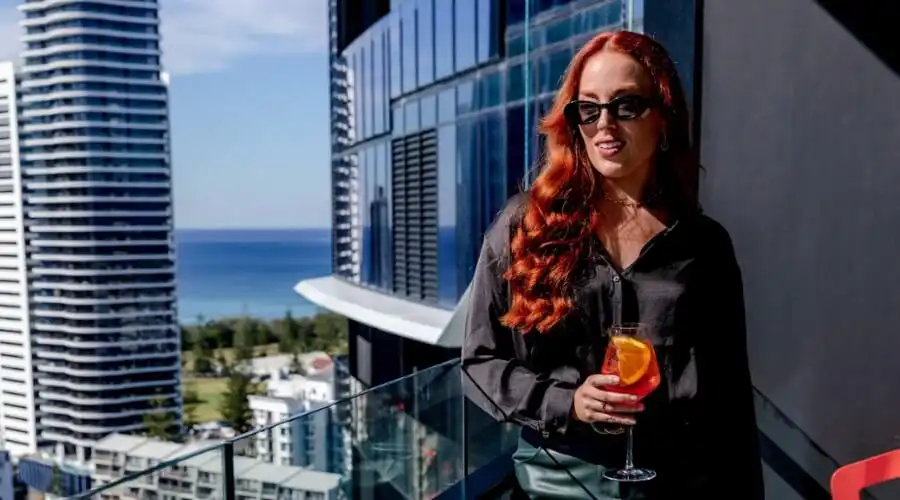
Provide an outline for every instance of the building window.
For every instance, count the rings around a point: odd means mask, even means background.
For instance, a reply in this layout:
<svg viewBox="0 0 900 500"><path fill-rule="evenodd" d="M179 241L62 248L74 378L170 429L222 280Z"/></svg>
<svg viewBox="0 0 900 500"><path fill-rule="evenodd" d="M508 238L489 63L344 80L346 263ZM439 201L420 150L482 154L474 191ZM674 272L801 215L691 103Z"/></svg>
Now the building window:
<svg viewBox="0 0 900 500"><path fill-rule="evenodd" d="M434 79L435 51L434 52L435 37L434 0L418 0L417 19L418 57L418 85L421 87L432 83ZM439 3L446 0L437 0Z"/></svg>
<svg viewBox="0 0 900 500"><path fill-rule="evenodd" d="M473 67L476 62L476 41L477 37L476 14L476 0L455 0L455 60L457 72Z"/></svg>
<svg viewBox="0 0 900 500"><path fill-rule="evenodd" d="M454 4L452 0L437 0L434 6L435 10L435 17L436 21L434 26L435 54L440 56L435 58L436 72L436 78L439 79L450 76L454 71Z"/></svg>
<svg viewBox="0 0 900 500"><path fill-rule="evenodd" d="M400 13L401 19L400 23L402 44L402 89L403 93L412 91L416 88L417 80L417 47L416 14L415 3L408 2L401 7Z"/></svg>

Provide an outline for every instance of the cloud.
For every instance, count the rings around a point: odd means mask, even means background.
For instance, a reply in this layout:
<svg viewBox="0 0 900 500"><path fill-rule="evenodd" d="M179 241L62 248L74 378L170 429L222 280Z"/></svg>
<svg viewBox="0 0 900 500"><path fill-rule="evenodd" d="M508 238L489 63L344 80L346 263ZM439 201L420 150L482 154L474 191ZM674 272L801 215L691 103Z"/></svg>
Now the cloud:
<svg viewBox="0 0 900 500"><path fill-rule="evenodd" d="M212 72L225 69L240 60L258 55L318 52L327 50L327 0L164 0L161 5L163 64L168 72L179 75ZM0 59L16 59L20 46L18 41L21 33L18 23L22 16L14 6L0 0Z"/></svg>
<svg viewBox="0 0 900 500"><path fill-rule="evenodd" d="M323 0L168 0L161 3L163 61L168 71L174 74L203 73L225 69L238 60L256 55L312 52L327 50L327 2Z"/></svg>

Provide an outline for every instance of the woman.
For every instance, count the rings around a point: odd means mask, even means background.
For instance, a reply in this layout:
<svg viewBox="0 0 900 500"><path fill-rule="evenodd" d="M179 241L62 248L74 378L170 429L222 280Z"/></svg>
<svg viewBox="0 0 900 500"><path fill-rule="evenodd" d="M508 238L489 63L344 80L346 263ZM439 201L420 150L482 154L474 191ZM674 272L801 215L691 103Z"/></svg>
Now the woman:
<svg viewBox="0 0 900 500"><path fill-rule="evenodd" d="M690 142L686 101L673 64L663 48L647 36L629 32L599 34L574 56L552 108L539 125L547 149L540 173L528 192L513 198L487 232L471 287L470 308L462 357L469 396L497 418L521 424L522 432L514 458L520 486L533 498L763 499L761 469L746 349L742 280L727 230L699 211L696 188L699 164ZM662 370L662 384L637 406L606 390L618 380L599 374L610 326L626 323L646 324ZM657 471L657 479L644 483L617 483L603 478L602 470L623 466L625 445L620 426L634 425L636 465Z"/></svg>

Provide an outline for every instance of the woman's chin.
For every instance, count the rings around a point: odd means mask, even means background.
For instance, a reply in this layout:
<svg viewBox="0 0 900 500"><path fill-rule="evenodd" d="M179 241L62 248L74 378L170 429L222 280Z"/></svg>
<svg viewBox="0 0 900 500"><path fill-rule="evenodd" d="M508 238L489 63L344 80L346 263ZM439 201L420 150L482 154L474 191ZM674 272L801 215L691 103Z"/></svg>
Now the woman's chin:
<svg viewBox="0 0 900 500"><path fill-rule="evenodd" d="M626 164L610 161L604 161L594 165L595 168L604 178L612 180L627 178L634 173L634 168Z"/></svg>

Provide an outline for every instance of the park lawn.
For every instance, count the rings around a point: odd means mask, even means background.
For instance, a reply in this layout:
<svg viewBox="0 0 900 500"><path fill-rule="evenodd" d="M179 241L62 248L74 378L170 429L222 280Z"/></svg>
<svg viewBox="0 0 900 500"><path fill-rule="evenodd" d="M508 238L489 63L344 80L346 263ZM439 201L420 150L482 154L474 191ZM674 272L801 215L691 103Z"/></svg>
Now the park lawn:
<svg viewBox="0 0 900 500"><path fill-rule="evenodd" d="M221 399L226 390L228 378L185 378L183 381L183 390L193 389L199 400L194 409L194 419L199 423L221 420L221 415L219 411L219 407Z"/></svg>
<svg viewBox="0 0 900 500"><path fill-rule="evenodd" d="M268 356L279 354L278 345L277 343L273 343L254 347L254 353L255 357ZM186 373L192 373L194 369L193 356L193 351L182 351L182 364ZM218 357L220 352L224 354L225 359L230 363L234 360L234 348L223 348L221 349L216 349L215 354L216 360Z"/></svg>
<svg viewBox="0 0 900 500"><path fill-rule="evenodd" d="M220 412L220 403L227 389L228 382L228 378L204 377L184 377L182 386L184 391L191 389L196 393L199 402L194 405L194 420L198 423L202 423L222 420ZM251 384L250 390L252 394L265 394L265 383Z"/></svg>

